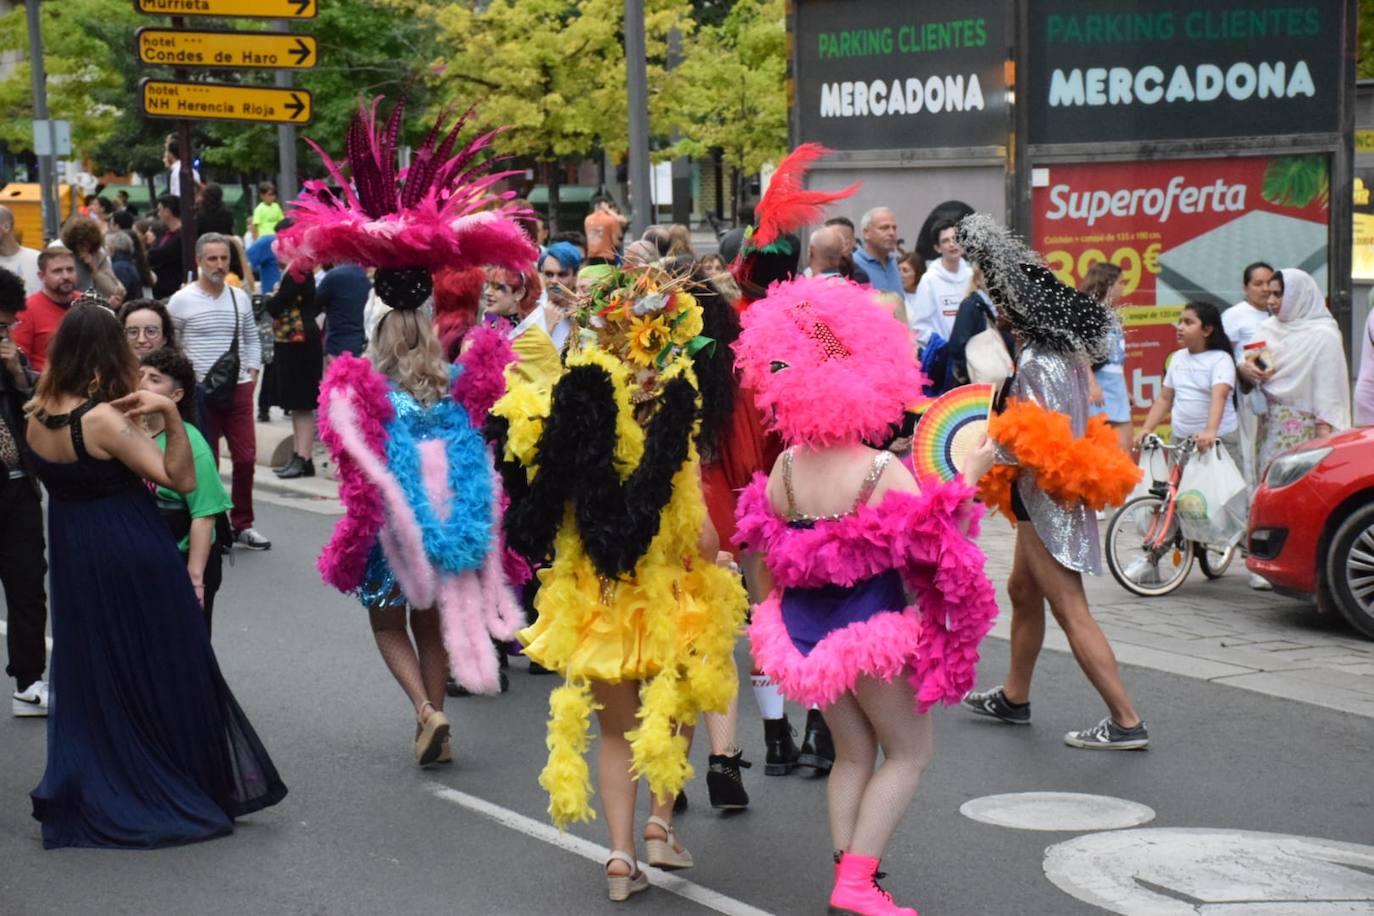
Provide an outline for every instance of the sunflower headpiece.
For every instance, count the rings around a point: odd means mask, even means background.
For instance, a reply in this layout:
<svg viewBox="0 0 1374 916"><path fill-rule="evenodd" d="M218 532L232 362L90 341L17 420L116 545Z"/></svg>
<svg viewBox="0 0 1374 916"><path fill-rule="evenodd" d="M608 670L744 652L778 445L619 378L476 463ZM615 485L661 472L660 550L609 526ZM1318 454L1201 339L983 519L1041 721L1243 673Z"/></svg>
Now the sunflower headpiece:
<svg viewBox="0 0 1374 916"><path fill-rule="evenodd" d="M633 368L641 401L657 396L657 377L681 355L690 356L715 342L701 335L704 326L702 308L688 288L689 278L672 275L656 267L646 266L628 269L615 268L591 286L578 311L578 324L596 338L597 345Z"/></svg>

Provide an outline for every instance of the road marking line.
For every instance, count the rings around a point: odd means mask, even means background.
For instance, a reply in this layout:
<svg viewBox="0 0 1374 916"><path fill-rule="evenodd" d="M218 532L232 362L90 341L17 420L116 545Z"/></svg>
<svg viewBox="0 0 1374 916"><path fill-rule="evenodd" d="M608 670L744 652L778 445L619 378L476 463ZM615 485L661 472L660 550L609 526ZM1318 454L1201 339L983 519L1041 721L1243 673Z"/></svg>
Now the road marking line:
<svg viewBox="0 0 1374 916"><path fill-rule="evenodd" d="M433 782L432 790L436 796L495 821L503 826L602 865L610 856L610 849L568 833L561 833L554 826L530 818L472 795ZM651 884L705 907L728 916L772 916L768 912L641 862L640 866Z"/></svg>
<svg viewBox="0 0 1374 916"><path fill-rule="evenodd" d="M8 631L7 624L4 619L0 619L0 636L6 635ZM53 645L52 639L49 637L45 637L45 644L48 651L51 652Z"/></svg>

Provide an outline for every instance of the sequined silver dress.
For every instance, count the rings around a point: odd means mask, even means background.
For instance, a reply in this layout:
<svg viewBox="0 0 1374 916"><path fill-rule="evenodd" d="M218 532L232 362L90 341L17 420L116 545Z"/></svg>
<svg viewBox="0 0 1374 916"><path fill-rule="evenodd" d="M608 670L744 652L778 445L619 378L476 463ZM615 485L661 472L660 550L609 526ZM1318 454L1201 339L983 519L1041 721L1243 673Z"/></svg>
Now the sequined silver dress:
<svg viewBox="0 0 1374 916"><path fill-rule="evenodd" d="M1095 513L1080 502L1068 507L1044 492L1037 486L1034 472L1025 468L1016 478L1017 491L1036 531L1049 552L1063 566L1076 572L1101 575L1100 539ZM1017 370L1011 394L1013 398L1034 402L1045 409L1068 415L1074 437L1084 436L1089 418L1089 382L1092 372L1084 358L1038 348L1028 344L1022 348L1016 362ZM1016 465L1015 457L999 446L997 462Z"/></svg>

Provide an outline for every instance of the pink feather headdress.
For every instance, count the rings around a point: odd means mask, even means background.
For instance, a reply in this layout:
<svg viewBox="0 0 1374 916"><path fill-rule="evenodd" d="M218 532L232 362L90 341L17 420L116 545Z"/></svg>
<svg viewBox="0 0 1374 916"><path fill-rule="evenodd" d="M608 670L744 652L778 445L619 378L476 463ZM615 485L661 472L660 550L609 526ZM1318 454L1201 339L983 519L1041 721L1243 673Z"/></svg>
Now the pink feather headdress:
<svg viewBox="0 0 1374 916"><path fill-rule="evenodd" d="M378 120L379 96L368 106L362 102L346 133L345 149L350 175L312 140L307 140L320 156L331 179L307 181L301 197L290 205L293 224L277 236L277 253L296 270L309 270L320 264L347 262L390 271L433 271L492 265L523 271L538 253L514 218L522 213L510 202L514 192L493 193L493 186L513 173L491 171L496 160L482 156L499 130L480 135L454 154L457 137L474 112L470 108L444 133L450 110L442 111L407 168L397 173L396 149L405 103L398 101L384 127Z"/></svg>
<svg viewBox="0 0 1374 916"><path fill-rule="evenodd" d="M787 444L804 444L820 447L868 439L874 441L885 439L906 408L922 400L923 377L907 329L876 302L872 291L838 277L802 277L772 285L768 295L741 314L742 333L733 345L744 388L752 391L760 411Z"/></svg>

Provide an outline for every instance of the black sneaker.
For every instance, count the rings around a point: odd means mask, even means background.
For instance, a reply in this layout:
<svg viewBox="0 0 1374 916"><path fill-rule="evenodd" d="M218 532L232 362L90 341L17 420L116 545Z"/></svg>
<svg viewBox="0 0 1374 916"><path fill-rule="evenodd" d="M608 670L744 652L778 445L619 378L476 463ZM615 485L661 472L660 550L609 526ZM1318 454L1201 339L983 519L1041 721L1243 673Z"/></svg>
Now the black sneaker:
<svg viewBox="0 0 1374 916"><path fill-rule="evenodd" d="M1149 743L1148 731L1143 721L1135 727L1123 728L1108 717L1092 728L1067 733L1063 739L1068 746L1084 749L1119 750L1135 750L1147 748Z"/></svg>
<svg viewBox="0 0 1374 916"><path fill-rule="evenodd" d="M971 691L963 699L962 706L978 714L996 718L1006 723L1018 725L1031 725L1031 713L1030 704L1014 705L1007 701L1002 686L982 691Z"/></svg>

